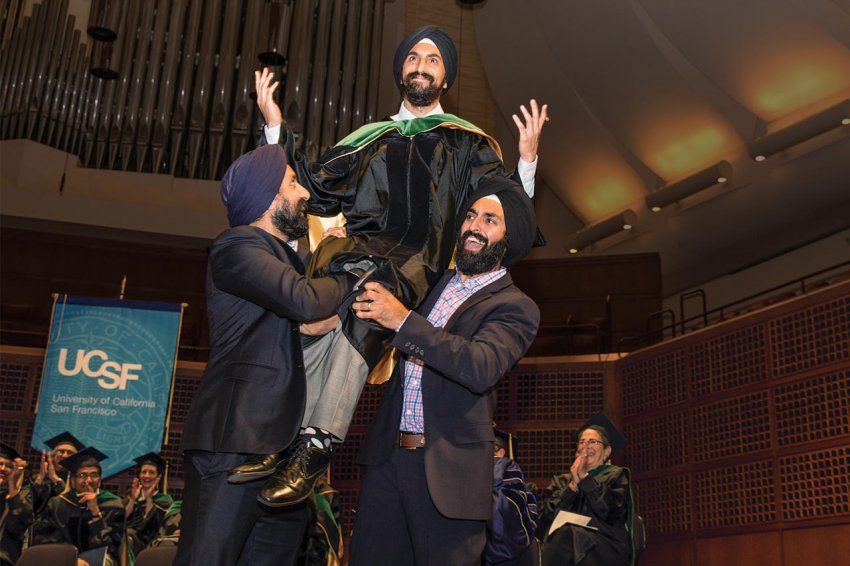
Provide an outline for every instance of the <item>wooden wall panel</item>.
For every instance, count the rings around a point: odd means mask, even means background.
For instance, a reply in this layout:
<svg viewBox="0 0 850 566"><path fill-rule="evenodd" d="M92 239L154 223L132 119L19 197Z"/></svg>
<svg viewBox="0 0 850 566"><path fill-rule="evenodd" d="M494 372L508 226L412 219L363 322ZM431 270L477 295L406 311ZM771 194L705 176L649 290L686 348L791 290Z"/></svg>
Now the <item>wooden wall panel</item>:
<svg viewBox="0 0 850 566"><path fill-rule="evenodd" d="M794 529L784 531L782 537L782 550L785 564L790 565L823 566L837 566L841 564L850 564L850 524L845 524L807 529Z"/></svg>
<svg viewBox="0 0 850 566"><path fill-rule="evenodd" d="M848 554L801 561L802 551L783 555L795 540L819 546L838 538L850 524L850 326L850 283L840 281L831 286L634 353L614 364L623 392L623 427L630 440L626 461L633 470L640 509L645 518L650 548L660 545L663 550L650 550L642 563L678 565L690 546L699 564L837 564ZM675 545L668 546L668 537L675 538Z"/></svg>
<svg viewBox="0 0 850 566"><path fill-rule="evenodd" d="M739 566L752 565L777 565L782 564L780 533L776 532L767 532L745 535L700 539L696 541L697 556L696 565L701 566L735 565Z"/></svg>

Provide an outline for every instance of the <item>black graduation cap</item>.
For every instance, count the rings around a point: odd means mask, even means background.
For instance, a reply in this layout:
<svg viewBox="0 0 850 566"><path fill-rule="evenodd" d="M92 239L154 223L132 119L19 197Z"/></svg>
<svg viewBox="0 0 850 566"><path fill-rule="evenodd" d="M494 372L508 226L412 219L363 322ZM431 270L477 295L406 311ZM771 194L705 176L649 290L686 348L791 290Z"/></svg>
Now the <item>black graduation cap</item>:
<svg viewBox="0 0 850 566"><path fill-rule="evenodd" d="M599 412L586 421L579 429L576 436L576 440L584 430L592 426L598 426L605 430L608 441L610 443L613 452L617 452L625 446L627 439L610 420L604 412Z"/></svg>
<svg viewBox="0 0 850 566"><path fill-rule="evenodd" d="M6 459L13 460L21 457L20 455L14 447L6 443L0 442L0 458L4 458Z"/></svg>
<svg viewBox="0 0 850 566"><path fill-rule="evenodd" d="M494 444L499 447L505 449L509 458L514 459L514 450L519 441L518 437L510 433L497 428L494 428L495 439Z"/></svg>
<svg viewBox="0 0 850 566"><path fill-rule="evenodd" d="M94 447L89 446L84 448L75 454L67 457L62 462L62 466L74 474L82 467L93 466L101 469L100 462L108 458L107 456Z"/></svg>
<svg viewBox="0 0 850 566"><path fill-rule="evenodd" d="M51 450L56 449L56 447L62 444L69 444L75 447L78 452L84 449L85 445L71 433L66 431L59 434L45 441L45 443Z"/></svg>
<svg viewBox="0 0 850 566"><path fill-rule="evenodd" d="M154 452L151 452L133 459L139 467L146 464L155 466L160 474L162 474L166 467L166 461L158 454Z"/></svg>

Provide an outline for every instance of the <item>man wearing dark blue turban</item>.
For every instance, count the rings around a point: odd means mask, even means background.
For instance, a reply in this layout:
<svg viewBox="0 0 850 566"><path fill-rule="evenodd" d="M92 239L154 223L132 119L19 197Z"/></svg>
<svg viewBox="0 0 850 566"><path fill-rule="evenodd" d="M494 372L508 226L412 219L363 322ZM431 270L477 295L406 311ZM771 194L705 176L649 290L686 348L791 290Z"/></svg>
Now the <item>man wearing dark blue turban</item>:
<svg viewBox="0 0 850 566"><path fill-rule="evenodd" d="M508 175L502 162L500 148L492 137L473 124L443 111L439 98L455 81L458 64L457 49L449 36L440 29L429 25L414 32L399 45L394 57L394 77L403 99L398 113L384 121L365 125L352 133L311 164L303 153L292 151L291 134L280 136L282 115L272 95L279 85L267 69L256 73L257 100L266 122L264 141L284 144L300 181L311 193L309 212L319 216L344 215L346 233L323 240L314 251L307 273L311 276L376 266L375 280L380 281L411 309L418 306L451 263L458 226L457 212L485 177L509 177L523 199L533 195L539 134L547 116L547 108L530 101L530 111L522 107L525 122L514 116L519 132L520 160L516 174ZM247 481L270 475L259 501L272 506L286 506L302 500L311 493L313 481L326 470L333 444L343 441L367 374L388 376L394 362L390 345L394 332L357 318L343 307L339 327L305 350L309 398L303 422L304 434L286 459L263 458L235 469L230 481Z"/></svg>
<svg viewBox="0 0 850 566"><path fill-rule="evenodd" d="M211 246L206 285L210 340L210 355L183 429L185 487L183 496L180 538L176 566L202 565L207 566L242 564L282 566L295 563L308 515L303 505L277 512L261 507L256 500L260 487L257 482L233 485L227 481L230 469L244 463L251 454L274 454L288 447L299 433L306 394L299 323L326 318L335 312L351 285L346 274L307 279L304 264L296 249L298 239L307 232L306 204L310 193L298 184L294 169L288 165L285 151L279 145L267 145L244 154L229 167L221 182L221 196L231 228L219 235Z"/></svg>

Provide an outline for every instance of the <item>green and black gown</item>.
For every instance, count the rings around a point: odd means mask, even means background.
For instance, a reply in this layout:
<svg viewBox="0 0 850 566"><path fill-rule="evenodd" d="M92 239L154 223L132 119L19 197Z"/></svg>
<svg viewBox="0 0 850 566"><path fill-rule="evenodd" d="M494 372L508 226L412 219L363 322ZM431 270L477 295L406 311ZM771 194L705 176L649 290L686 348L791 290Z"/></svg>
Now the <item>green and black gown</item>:
<svg viewBox="0 0 850 566"><path fill-rule="evenodd" d="M133 510L126 518L126 532L129 548L135 557L156 538L170 508L173 503L173 499L170 495L163 493L158 493L153 496L153 506L150 512L145 513L146 507L145 497L141 496L136 500ZM124 503L126 509L126 498Z"/></svg>
<svg viewBox="0 0 850 566"><path fill-rule="evenodd" d="M571 477L569 472L555 477L547 490L551 495L543 502L541 518L538 527L538 538L544 541L542 549L542 566L607 566L630 565L633 560L631 536L631 525L633 509L628 469L611 465L603 465L592 470L578 485L578 492L574 492L568 487ZM546 534L560 509L591 517L590 526L595 527L596 531L566 524L550 535Z"/></svg>
<svg viewBox="0 0 850 566"><path fill-rule="evenodd" d="M86 506L79 505L77 493L72 489L65 493L50 499L45 510L38 519L34 528L32 544L64 543L73 545L81 552L103 547L107 547L107 555L117 565L124 533L125 513L121 498L103 489L98 493L97 500L101 514L100 518L94 518Z"/></svg>
<svg viewBox="0 0 850 566"><path fill-rule="evenodd" d="M292 151L292 135L288 132L282 140L300 182L312 195L307 209L312 214L329 217L342 213L346 220L347 237L322 239L313 253L307 272L310 277L320 277L329 272L342 272L364 260L376 262L380 268L372 279L382 282L409 308L416 308L450 265L460 224L458 212L483 177L509 176L504 167L498 143L475 125L450 114L437 114L410 120L377 122L362 127L345 138L312 164L303 153ZM343 331L372 370L388 347L394 333L350 315L344 307L341 313ZM513 174L517 191L525 195L518 174Z"/></svg>
<svg viewBox="0 0 850 566"><path fill-rule="evenodd" d="M0 566L10 566L16 563L20 556L26 531L32 523L34 514L33 513L32 494L29 486L24 486L14 498L8 498L8 489L0 489Z"/></svg>

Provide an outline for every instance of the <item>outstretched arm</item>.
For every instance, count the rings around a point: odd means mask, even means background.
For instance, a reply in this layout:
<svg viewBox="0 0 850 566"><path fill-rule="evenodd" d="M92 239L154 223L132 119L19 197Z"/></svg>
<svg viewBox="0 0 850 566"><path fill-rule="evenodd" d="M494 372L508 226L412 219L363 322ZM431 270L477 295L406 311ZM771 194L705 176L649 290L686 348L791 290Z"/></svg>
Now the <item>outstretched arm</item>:
<svg viewBox="0 0 850 566"><path fill-rule="evenodd" d="M518 146L520 157L517 167L517 172L524 188L529 197L533 197L535 189L535 178L539 141L543 127L548 119L548 105L544 104L541 109L535 99L529 101L530 112L524 104L519 107L523 118L521 120L516 113L512 117L518 129L519 139Z"/></svg>

